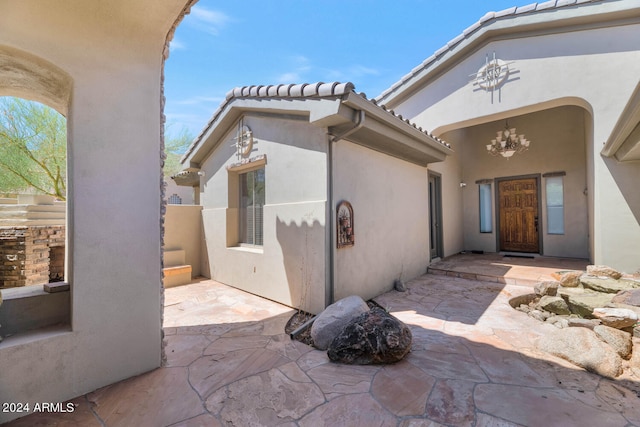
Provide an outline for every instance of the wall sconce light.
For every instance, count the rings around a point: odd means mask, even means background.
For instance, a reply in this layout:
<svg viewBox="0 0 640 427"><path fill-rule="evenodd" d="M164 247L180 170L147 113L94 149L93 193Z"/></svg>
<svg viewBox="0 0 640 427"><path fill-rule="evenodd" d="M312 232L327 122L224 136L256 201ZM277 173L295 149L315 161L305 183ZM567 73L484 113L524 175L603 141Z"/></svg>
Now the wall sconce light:
<svg viewBox="0 0 640 427"><path fill-rule="evenodd" d="M460 182L460 188L465 188L467 185L465 182Z"/></svg>

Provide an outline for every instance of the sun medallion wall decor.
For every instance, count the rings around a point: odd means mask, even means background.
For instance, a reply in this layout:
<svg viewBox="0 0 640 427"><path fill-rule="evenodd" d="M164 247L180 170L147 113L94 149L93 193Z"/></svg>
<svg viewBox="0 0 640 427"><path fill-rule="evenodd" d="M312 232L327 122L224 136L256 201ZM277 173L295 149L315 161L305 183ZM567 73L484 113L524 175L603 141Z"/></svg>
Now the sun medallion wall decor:
<svg viewBox="0 0 640 427"><path fill-rule="evenodd" d="M354 220L353 209L350 203L346 201L342 201L337 208L337 248L341 248L351 246L353 246L355 242L354 231Z"/></svg>

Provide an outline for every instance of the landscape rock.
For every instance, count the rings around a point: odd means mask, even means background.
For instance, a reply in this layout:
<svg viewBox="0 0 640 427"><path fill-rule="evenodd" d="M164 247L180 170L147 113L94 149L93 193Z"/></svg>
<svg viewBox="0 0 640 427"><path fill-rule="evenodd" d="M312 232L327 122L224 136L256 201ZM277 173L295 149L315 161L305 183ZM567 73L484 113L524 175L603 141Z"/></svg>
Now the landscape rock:
<svg viewBox="0 0 640 427"><path fill-rule="evenodd" d="M638 316L634 311L622 308L617 308L602 307L598 308L595 308L592 313L594 317L600 319L603 325L618 329L626 328L635 325L638 321Z"/></svg>
<svg viewBox="0 0 640 427"><path fill-rule="evenodd" d="M631 290L626 290L618 293L617 295L613 297L612 302L625 304L640 307L640 289L629 289Z"/></svg>
<svg viewBox="0 0 640 427"><path fill-rule="evenodd" d="M331 361L349 364L373 364L394 363L399 361L410 351L412 340L412 334L407 325L380 308L375 307L353 319L329 345L328 356Z"/></svg>
<svg viewBox="0 0 640 427"><path fill-rule="evenodd" d="M537 345L539 349L568 361L589 371L608 377L614 378L621 374L622 370L622 359L612 347L600 340L592 330L585 328L565 328L552 331L543 336L538 340Z"/></svg>
<svg viewBox="0 0 640 427"><path fill-rule="evenodd" d="M593 310L599 307L603 307L610 303L614 295L604 293L589 291L565 293L562 291L561 295L567 303L572 313L578 314L580 316L586 318L593 318Z"/></svg>
<svg viewBox="0 0 640 427"><path fill-rule="evenodd" d="M368 311L369 307L361 297L353 295L342 299L329 306L318 315L311 328L311 334L315 347L322 350L326 350L331 342L352 319Z"/></svg>
<svg viewBox="0 0 640 427"><path fill-rule="evenodd" d="M563 298L557 296L553 296L545 295L540 300L538 304L539 307L549 312L560 315L567 315L572 314L567 304Z"/></svg>
<svg viewBox="0 0 640 427"><path fill-rule="evenodd" d="M549 316L546 320L546 324L547 323L551 324L561 329L562 328L569 327L569 320L568 316L555 315L551 315L553 316Z"/></svg>
<svg viewBox="0 0 640 427"><path fill-rule="evenodd" d="M562 287L572 288L580 286L580 276L584 273L580 271L561 271L553 274L553 275L560 283Z"/></svg>
<svg viewBox="0 0 640 427"><path fill-rule="evenodd" d="M573 318L568 318L568 323L570 327L584 327L593 330L595 326L600 325L601 321L598 319L585 319L577 317Z"/></svg>
<svg viewBox="0 0 640 427"><path fill-rule="evenodd" d="M534 288L535 293L540 296L546 296L544 295L555 296L557 293L558 287L560 286L560 282L556 281L544 281L536 284Z"/></svg>
<svg viewBox="0 0 640 427"><path fill-rule="evenodd" d="M640 375L640 338L638 337L632 337L632 355L630 359L630 366L638 371L638 375Z"/></svg>
<svg viewBox="0 0 640 427"><path fill-rule="evenodd" d="M587 265L587 274L594 276L604 277L604 276L613 278L614 279L619 279L623 275L614 269L607 266L601 265Z"/></svg>
<svg viewBox="0 0 640 427"><path fill-rule="evenodd" d="M540 321L544 322L548 317L548 314L545 314L543 311L536 309L529 311L528 315L533 318Z"/></svg>
<svg viewBox="0 0 640 427"><path fill-rule="evenodd" d="M609 278L596 277L588 275L583 275L580 279L583 286L598 292L609 293L615 294L621 291L629 290L639 287L640 283L630 280L620 279L620 280Z"/></svg>
<svg viewBox="0 0 640 427"><path fill-rule="evenodd" d="M632 347L632 338L630 334L621 330L602 325L594 327L594 332L598 338L612 347L618 354L618 355L624 359L628 359L631 357Z"/></svg>

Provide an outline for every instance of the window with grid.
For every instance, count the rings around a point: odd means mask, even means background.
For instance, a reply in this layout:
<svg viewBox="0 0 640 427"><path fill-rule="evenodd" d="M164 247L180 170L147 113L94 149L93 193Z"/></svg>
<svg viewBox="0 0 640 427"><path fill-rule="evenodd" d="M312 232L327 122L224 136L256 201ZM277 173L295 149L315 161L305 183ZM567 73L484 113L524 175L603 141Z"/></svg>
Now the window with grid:
<svg viewBox="0 0 640 427"><path fill-rule="evenodd" d="M170 204L182 204L182 200L181 197L174 193L169 197L168 202Z"/></svg>
<svg viewBox="0 0 640 427"><path fill-rule="evenodd" d="M265 172L263 168L244 173L239 175L240 198L239 211L240 216L239 227L240 243L250 245L263 246L263 209L265 202Z"/></svg>

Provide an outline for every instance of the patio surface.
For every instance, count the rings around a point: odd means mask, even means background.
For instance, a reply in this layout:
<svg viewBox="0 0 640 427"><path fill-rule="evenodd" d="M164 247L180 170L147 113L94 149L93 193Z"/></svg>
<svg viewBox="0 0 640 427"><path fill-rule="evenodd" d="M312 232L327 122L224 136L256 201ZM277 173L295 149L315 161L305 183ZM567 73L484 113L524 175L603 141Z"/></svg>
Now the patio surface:
<svg viewBox="0 0 640 427"><path fill-rule="evenodd" d="M291 340L283 331L292 309L209 280L165 290L166 365L160 369L103 388L72 401L78 406L73 414L35 414L8 424L12 426L291 426L389 426L414 427L459 426L482 427L533 426L640 426L640 379L636 377L611 380L584 371L557 358L540 353L533 345L536 338L555 327L536 321L510 307L507 301L513 296L532 292L528 276L518 278L513 271L534 261L518 259L507 260L480 272L492 278L491 272L511 273L512 284L453 277L462 273L470 259L464 258L449 265L443 274L428 274L407 283L407 293L390 291L375 300L410 326L414 338L411 352L399 364L384 366L350 366L331 363L325 353ZM540 269L526 274L545 276L549 269L567 269L568 263L548 267L549 260L538 259Z"/></svg>

